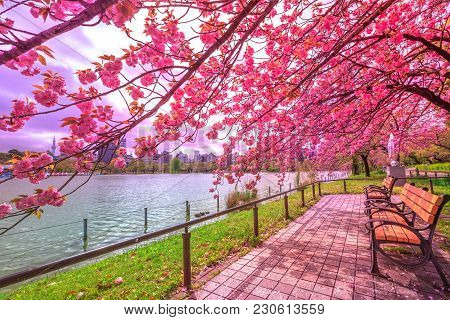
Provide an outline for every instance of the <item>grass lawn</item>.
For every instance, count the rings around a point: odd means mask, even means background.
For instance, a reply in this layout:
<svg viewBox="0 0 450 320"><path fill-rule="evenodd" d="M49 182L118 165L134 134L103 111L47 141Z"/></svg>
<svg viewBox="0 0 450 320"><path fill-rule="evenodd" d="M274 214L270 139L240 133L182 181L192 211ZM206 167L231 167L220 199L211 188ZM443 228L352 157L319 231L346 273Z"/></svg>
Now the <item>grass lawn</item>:
<svg viewBox="0 0 450 320"><path fill-rule="evenodd" d="M145 244L121 254L109 257L101 261L66 272L62 272L17 288L11 292L0 294L0 298L7 299L159 299L168 298L182 283L182 238L177 234L149 244ZM192 230L191 242L193 273L197 274L205 268L224 260L231 254L243 255L248 252L257 244L288 224L284 217L282 199L259 205L259 215L260 237L254 238L253 234L253 222L252 211L248 210L230 214L225 218L214 223L202 226ZM310 186L305 193L307 207L301 207L300 198L300 193L292 194L289 198L290 218L295 218L303 214L316 200L312 199L312 191ZM364 186L368 184L380 184L382 179L379 175L371 181L347 181L347 193L362 193ZM322 195L343 193L343 181L336 182L322 183ZM450 188L449 179L435 184L434 193L449 193ZM438 228L448 236L450 228L447 221ZM114 280L118 277L123 277L123 284L115 285ZM418 186L429 182L417 180ZM400 188L396 188L395 192L399 192ZM446 214L450 211L447 207Z"/></svg>
<svg viewBox="0 0 450 320"><path fill-rule="evenodd" d="M429 170L446 171L450 171L450 162L442 162L444 163L425 164L414 165L414 167L418 168L420 170Z"/></svg>

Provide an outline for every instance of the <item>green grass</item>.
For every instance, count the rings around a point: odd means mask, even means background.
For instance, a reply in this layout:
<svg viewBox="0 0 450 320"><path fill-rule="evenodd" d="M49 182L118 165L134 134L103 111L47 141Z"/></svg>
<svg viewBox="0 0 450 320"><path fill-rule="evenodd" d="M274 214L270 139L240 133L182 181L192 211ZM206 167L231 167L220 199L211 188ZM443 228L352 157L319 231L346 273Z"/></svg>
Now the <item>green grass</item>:
<svg viewBox="0 0 450 320"><path fill-rule="evenodd" d="M442 162L444 163L425 164L421 164L413 166L417 168L420 170L429 170L446 171L450 171L450 162Z"/></svg>
<svg viewBox="0 0 450 320"><path fill-rule="evenodd" d="M182 285L182 238L177 234L105 259L70 271L60 273L19 287L8 293L0 293L0 299L167 299ZM248 252L257 244L287 225L290 221L284 219L282 199L259 205L259 217L260 235L257 239L253 235L253 219L251 210L234 213L219 221L192 230L191 242L193 273L197 274L207 267L225 260L231 255L242 255ZM318 200L312 200L312 187L307 187L305 194L307 206L301 208L300 193L292 194L289 198L290 217L295 218L303 214L308 208ZM381 184L382 176L368 181L346 181L347 193L361 194L367 184ZM343 181L321 183L322 195L343 193ZM449 193L450 189L449 181L436 183L434 189L435 193ZM448 236L450 227L447 222L440 222L438 230ZM420 186L428 184L428 180L412 179ZM115 286L114 280L121 276L125 282ZM446 215L450 211L447 206ZM400 188L394 190L399 193Z"/></svg>

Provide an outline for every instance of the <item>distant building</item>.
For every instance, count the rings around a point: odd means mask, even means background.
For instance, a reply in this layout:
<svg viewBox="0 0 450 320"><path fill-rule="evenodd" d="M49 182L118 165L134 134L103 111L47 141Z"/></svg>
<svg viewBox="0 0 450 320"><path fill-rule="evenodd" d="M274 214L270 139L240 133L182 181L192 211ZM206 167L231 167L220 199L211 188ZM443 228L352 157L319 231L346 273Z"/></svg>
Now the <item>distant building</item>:
<svg viewBox="0 0 450 320"><path fill-rule="evenodd" d="M213 153L208 153L210 154L206 154L202 155L202 159L203 161L201 162L215 162L217 158L217 156Z"/></svg>
<svg viewBox="0 0 450 320"><path fill-rule="evenodd" d="M119 144L119 148L120 147L126 148L127 146L127 141L125 137L124 137L120 140Z"/></svg>
<svg viewBox="0 0 450 320"><path fill-rule="evenodd" d="M188 163L189 161L189 156L186 154L180 151L176 156L182 163Z"/></svg>
<svg viewBox="0 0 450 320"><path fill-rule="evenodd" d="M227 166L231 166L233 163L233 156L232 154L228 154L227 157Z"/></svg>
<svg viewBox="0 0 450 320"><path fill-rule="evenodd" d="M124 156L125 161L127 165L133 162L136 159L130 154L128 154Z"/></svg>
<svg viewBox="0 0 450 320"><path fill-rule="evenodd" d="M172 154L171 153L167 151L163 151L161 154L157 154L157 162L160 164L169 164L172 158Z"/></svg>
<svg viewBox="0 0 450 320"><path fill-rule="evenodd" d="M203 162L201 161L202 159L202 158L199 151L195 150L197 151L194 151L194 155L193 162L197 162L195 163L199 162Z"/></svg>
<svg viewBox="0 0 450 320"><path fill-rule="evenodd" d="M56 158L57 154L56 156L56 139L54 135L53 142L51 149L52 154L53 158Z"/></svg>
<svg viewBox="0 0 450 320"><path fill-rule="evenodd" d="M112 142L111 142L106 146L108 147L102 146L97 153L97 161L106 163L110 163L112 159L116 157L117 156L116 152L117 148L116 144Z"/></svg>

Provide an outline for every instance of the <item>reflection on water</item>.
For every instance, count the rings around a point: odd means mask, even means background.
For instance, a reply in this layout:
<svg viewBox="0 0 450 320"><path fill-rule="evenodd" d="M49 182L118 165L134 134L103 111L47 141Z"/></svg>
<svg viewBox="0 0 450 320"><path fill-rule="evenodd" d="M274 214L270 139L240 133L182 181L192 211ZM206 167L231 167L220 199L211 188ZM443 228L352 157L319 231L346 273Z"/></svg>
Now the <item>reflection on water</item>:
<svg viewBox="0 0 450 320"><path fill-rule="evenodd" d="M69 197L65 205L59 208L45 207L42 219L30 217L4 235L0 236L0 276L66 257L83 251L83 219L88 218L88 229L89 245L88 249L92 249L143 233L144 229L144 207L148 208L148 232L154 231L184 221L185 217L185 200L191 201L191 217L201 211L215 212L216 208L216 201L208 191L212 185L212 174L191 174L117 175L93 176L89 182ZM0 203L10 200L15 195L32 193L34 186L24 181L15 181L0 185ZM260 197L266 195L270 185L273 191L278 190L276 173L264 173L258 188ZM45 188L50 185L61 186L67 177L51 177L38 187ZM236 186L224 185L219 187L220 197L220 209L224 208L224 196ZM294 186L295 172L287 175L283 188L287 189L290 183ZM14 218L0 220L0 228L15 222ZM79 184L85 181L86 177L78 177L74 183Z"/></svg>

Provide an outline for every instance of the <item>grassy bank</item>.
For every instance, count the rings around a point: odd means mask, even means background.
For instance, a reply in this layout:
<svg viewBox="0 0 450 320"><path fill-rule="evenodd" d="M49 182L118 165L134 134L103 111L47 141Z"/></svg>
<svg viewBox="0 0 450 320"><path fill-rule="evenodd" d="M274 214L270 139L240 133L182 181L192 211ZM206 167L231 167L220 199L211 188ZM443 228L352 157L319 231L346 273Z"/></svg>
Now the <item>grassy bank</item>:
<svg viewBox="0 0 450 320"><path fill-rule="evenodd" d="M450 162L446 162L442 163L426 164L413 165L417 168L420 170L429 170L446 171L450 171Z"/></svg>
<svg viewBox="0 0 450 320"><path fill-rule="evenodd" d="M60 273L22 286L9 293L0 296L5 299L161 299L168 298L182 283L182 245L181 236L177 234L153 243L141 246L125 253L113 256L98 262L69 271ZM231 254L244 255L257 244L288 224L284 217L282 199L259 205L260 238L253 238L253 219L251 210L243 211L232 214L217 222L194 229L191 238L193 274L197 274L205 268L224 260ZM305 193L308 207L300 207L300 192L289 196L290 217L295 218L303 214L307 208L317 201L312 199L312 190L309 186ZM364 186L368 184L380 184L383 178L376 178L370 181L347 181L347 193L362 193ZM322 195L343 193L343 181L322 183ZM450 189L448 182L435 184L435 193L448 193ZM119 277L123 277L123 284L114 285L114 280ZM418 185L425 185L429 182L415 179ZM447 224L439 228L449 228ZM395 188L398 193L400 188Z"/></svg>

